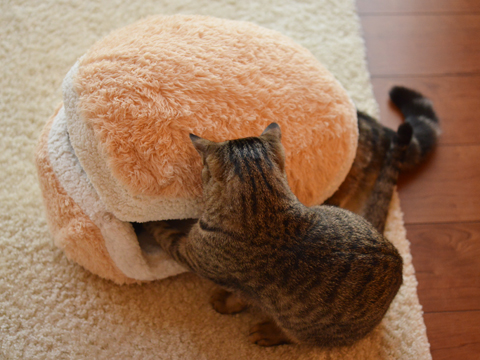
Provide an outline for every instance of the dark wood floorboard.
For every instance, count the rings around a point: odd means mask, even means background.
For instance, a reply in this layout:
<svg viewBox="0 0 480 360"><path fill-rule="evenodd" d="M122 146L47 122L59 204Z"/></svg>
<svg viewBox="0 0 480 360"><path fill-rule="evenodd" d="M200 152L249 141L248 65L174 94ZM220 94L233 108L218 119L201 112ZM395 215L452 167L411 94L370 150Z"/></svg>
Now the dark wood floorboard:
<svg viewBox="0 0 480 360"><path fill-rule="evenodd" d="M480 0L394 0L357 0L357 6L361 15L372 14L377 14L422 13L445 13L449 14L454 13L465 13L480 12Z"/></svg>
<svg viewBox="0 0 480 360"><path fill-rule="evenodd" d="M401 116L388 101L388 90L394 85L402 85L419 90L432 99L441 121L443 132L437 149L431 158L415 172L402 175L399 184L400 197L418 281L418 295L425 312L424 316L433 359L480 359L480 0L356 0L361 18L367 47L367 56L376 98L380 104L381 122L395 128L401 123Z"/></svg>
<svg viewBox="0 0 480 360"><path fill-rule="evenodd" d="M368 51L367 56L372 76L407 75L424 75L470 73L480 74L480 14L443 15L394 15L382 16L370 15L362 16L362 21L364 33L367 40Z"/></svg>
<svg viewBox="0 0 480 360"><path fill-rule="evenodd" d="M416 275L419 282L418 291L421 304L425 312L460 311L475 310L480 311L480 223L430 224L407 225L407 234L412 241L411 248Z"/></svg>
<svg viewBox="0 0 480 360"><path fill-rule="evenodd" d="M478 145L465 145L439 146L429 160L416 171L409 174L402 174L398 185L402 208L405 213L405 222L409 224L422 223L463 222L480 221L480 165L480 144Z"/></svg>
<svg viewBox="0 0 480 360"><path fill-rule="evenodd" d="M452 312L426 313L424 316L430 339L432 356L434 360L480 360L480 339L478 335L480 332L480 311L466 311L464 312Z"/></svg>

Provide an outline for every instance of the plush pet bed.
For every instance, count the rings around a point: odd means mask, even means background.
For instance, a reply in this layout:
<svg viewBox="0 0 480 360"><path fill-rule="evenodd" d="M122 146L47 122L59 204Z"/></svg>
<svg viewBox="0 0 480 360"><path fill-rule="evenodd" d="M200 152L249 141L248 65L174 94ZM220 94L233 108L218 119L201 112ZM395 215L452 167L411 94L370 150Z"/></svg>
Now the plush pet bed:
<svg viewBox="0 0 480 360"><path fill-rule="evenodd" d="M320 204L336 190L347 174L355 155L358 134L355 107L343 87L314 57L309 51L278 32L249 23L202 16L152 16L113 32L95 44L70 70L63 82L63 102L45 127L37 152L37 166L51 231L57 245L72 259L94 273L119 283L160 279L186 271L165 255L146 234L137 235L131 222L195 218L201 215L201 161L188 137L189 132L216 141L259 135L268 124L275 122L281 125L286 155L286 167L290 186L299 199L307 205Z"/></svg>
<svg viewBox="0 0 480 360"><path fill-rule="evenodd" d="M88 218L62 187L53 170L45 174L57 188L58 211L66 213L61 217L45 216L42 196L33 155L43 128L43 140L48 142L49 132L44 124L62 100L61 84L72 65L92 48L93 44L111 32L153 14L199 14L253 22L286 35L308 49L339 80L360 110L378 117L378 108L374 98L365 59L365 50L354 0L285 0L279 3L268 0L233 1L227 0L152 0L134 1L78 0L21 0L0 3L0 56L2 63L0 70L0 114L3 127L0 133L0 183L0 352L0 359L89 359L102 359L271 360L288 359L309 360L358 359L381 360L431 360L425 325L417 294L417 282L398 198L394 197L385 233L404 257L404 282L380 326L366 338L351 347L329 349L290 345L266 348L250 344L246 338L251 325L259 320L250 310L234 316L219 315L210 306L211 283L189 272L161 280L120 286L102 278L67 258L64 251L55 246L46 220L72 237L65 243L78 258L86 259L90 253L110 258L104 243L96 243L94 239L103 239L100 231ZM79 228L75 239L60 219L79 219L71 224ZM127 280L119 270L117 281ZM48 147L44 159L49 165ZM109 261L98 261L103 267Z"/></svg>

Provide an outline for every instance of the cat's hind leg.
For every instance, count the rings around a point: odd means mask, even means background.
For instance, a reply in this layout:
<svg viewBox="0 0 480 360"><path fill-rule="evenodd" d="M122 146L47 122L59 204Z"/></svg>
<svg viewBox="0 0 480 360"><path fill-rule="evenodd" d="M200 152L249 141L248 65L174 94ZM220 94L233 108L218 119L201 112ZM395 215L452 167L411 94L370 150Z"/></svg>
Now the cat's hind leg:
<svg viewBox="0 0 480 360"><path fill-rule="evenodd" d="M375 227L379 232L383 234L388 213L390 203L398 178L401 166L405 158L406 152L412 138L413 129L409 123L402 123L399 127L385 158L384 163L378 176L361 215Z"/></svg>
<svg viewBox="0 0 480 360"><path fill-rule="evenodd" d="M245 301L233 293L219 287L215 289L210 299L210 302L212 306L218 313L223 314L234 314L243 311L248 305Z"/></svg>
<svg viewBox="0 0 480 360"><path fill-rule="evenodd" d="M287 335L276 323L271 320L266 320L268 321L261 322L255 325L250 329L250 333L248 337L249 341L255 344L262 346L272 346L292 343L292 341Z"/></svg>

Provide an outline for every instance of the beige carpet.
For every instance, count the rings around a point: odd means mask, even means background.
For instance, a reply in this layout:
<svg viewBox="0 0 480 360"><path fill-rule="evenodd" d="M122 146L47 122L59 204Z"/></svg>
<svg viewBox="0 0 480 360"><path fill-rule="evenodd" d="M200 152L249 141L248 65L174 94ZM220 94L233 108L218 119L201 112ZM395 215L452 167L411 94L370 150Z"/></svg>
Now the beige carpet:
<svg viewBox="0 0 480 360"><path fill-rule="evenodd" d="M230 1L197 0L93 1L18 0L0 2L0 135L0 359L430 359L429 346L416 290L417 285L397 196L393 202L386 233L405 258L404 284L381 325L368 337L351 348L329 350L293 345L265 348L250 344L245 338L249 327L255 320L255 315L248 312L233 316L223 316L214 312L208 304L210 284L192 274L185 274L165 280L138 286L119 286L92 275L67 259L53 244L43 215L42 202L33 162L33 153L41 128L61 99L60 83L70 67L95 41L110 31L150 14L196 13L250 21L283 32L310 49L341 81L360 109L376 115L377 111L366 68L364 48L354 4L351 0L290 0L279 2L264 0Z"/></svg>

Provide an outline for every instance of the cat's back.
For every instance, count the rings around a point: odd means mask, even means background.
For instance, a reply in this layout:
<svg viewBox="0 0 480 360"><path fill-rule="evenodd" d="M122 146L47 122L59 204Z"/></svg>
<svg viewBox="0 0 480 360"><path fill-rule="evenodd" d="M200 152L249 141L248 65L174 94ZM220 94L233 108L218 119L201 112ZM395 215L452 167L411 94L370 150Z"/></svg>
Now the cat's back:
<svg viewBox="0 0 480 360"><path fill-rule="evenodd" d="M390 253L395 256L399 255L397 250L390 241L386 239L384 235L378 232L373 225L364 218L350 211L333 206L321 205L309 209L314 215L312 218L312 227L306 238L315 237L319 238L323 241L327 242L332 251L339 251L343 250L355 252L357 251L363 254L376 254L380 252L385 254Z"/></svg>
<svg viewBox="0 0 480 360"><path fill-rule="evenodd" d="M362 218L345 210L327 206L311 208L304 213L301 219L297 219L298 227L291 225L282 238L271 239L277 245L267 247L269 253L264 252L257 266L253 266L246 273L245 291L254 296L258 304L289 332L302 342L321 344L325 342L343 344L363 336L381 321L402 282L402 258L394 246ZM340 329L349 329L341 334L348 334L348 338L336 338L336 332Z"/></svg>
<svg viewBox="0 0 480 360"><path fill-rule="evenodd" d="M349 211L333 206L322 206L295 208L287 215L279 216L277 222L272 224L273 233L263 235L264 239L259 241L272 242L278 246L280 251L283 248L291 248L300 249L304 253L318 254L318 260L322 262L320 254L350 254L351 258L358 256L365 258L369 256L389 255L396 259L402 260L396 248L366 220L362 217ZM296 257L298 250L290 255Z"/></svg>
<svg viewBox="0 0 480 360"><path fill-rule="evenodd" d="M387 287L389 283L401 283L403 260L395 246L362 217L346 210L332 206L318 206L309 209L312 223L308 231L295 239L296 245L300 250L290 256L296 256L300 252L309 259L307 266L312 269L323 271L313 275L325 278L326 273L334 284L341 286L341 280L356 283L359 278L363 277L365 281L360 281L363 285L367 282L378 283L379 287L383 286L380 281L381 277Z"/></svg>

